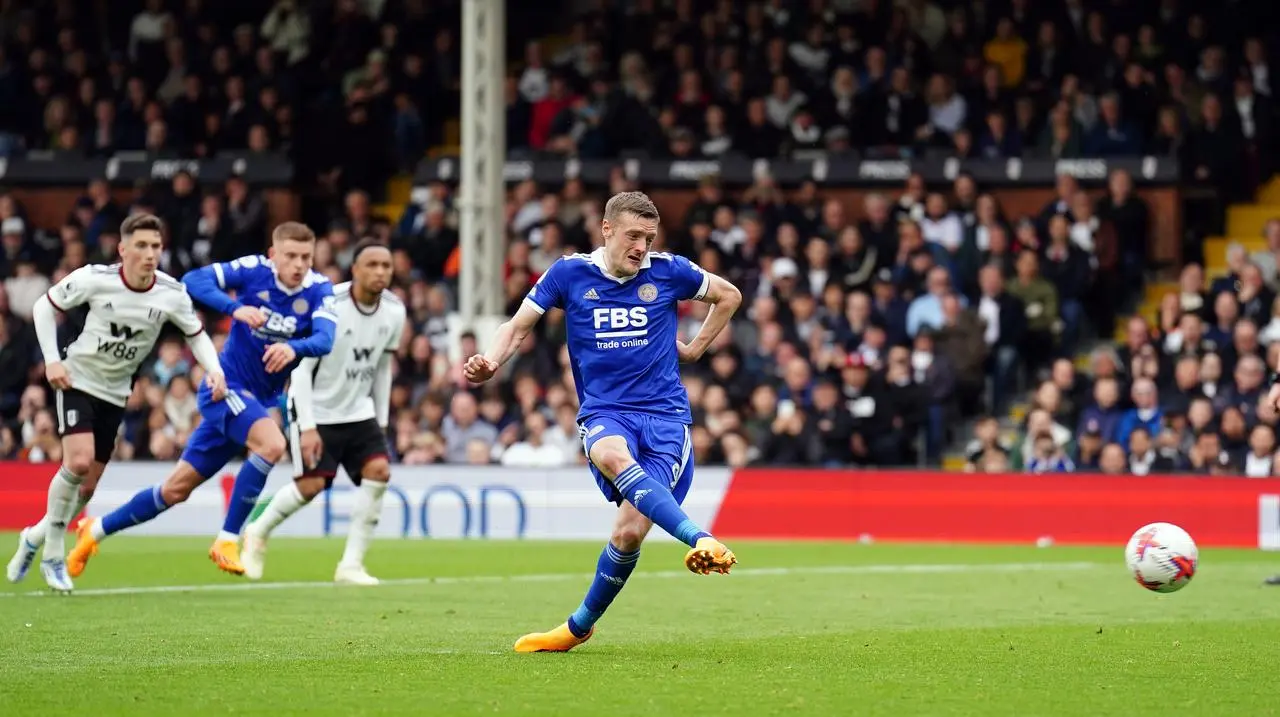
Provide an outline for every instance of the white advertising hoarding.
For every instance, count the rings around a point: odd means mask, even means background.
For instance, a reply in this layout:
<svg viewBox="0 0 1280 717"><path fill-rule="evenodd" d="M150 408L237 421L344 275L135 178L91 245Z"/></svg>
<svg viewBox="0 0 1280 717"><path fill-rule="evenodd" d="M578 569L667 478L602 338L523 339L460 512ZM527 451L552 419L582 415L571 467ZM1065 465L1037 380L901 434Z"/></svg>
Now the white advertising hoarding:
<svg viewBox="0 0 1280 717"><path fill-rule="evenodd" d="M376 533L378 537L424 538L551 539L601 539L610 533L616 507L605 499L584 466L551 470L437 465L429 466L392 466L392 478ZM130 529L129 534L213 536L221 525L237 466L233 464L195 491L189 500L146 524ZM310 537L345 534L354 494L353 485L341 474L327 491L280 526L275 535ZM137 491L163 481L172 467L169 463L110 463L87 512L98 517L126 503ZM699 469L683 506L693 521L710 527L732 477L726 468ZM266 502L274 492L291 481L289 469L278 467L271 475L260 501Z"/></svg>

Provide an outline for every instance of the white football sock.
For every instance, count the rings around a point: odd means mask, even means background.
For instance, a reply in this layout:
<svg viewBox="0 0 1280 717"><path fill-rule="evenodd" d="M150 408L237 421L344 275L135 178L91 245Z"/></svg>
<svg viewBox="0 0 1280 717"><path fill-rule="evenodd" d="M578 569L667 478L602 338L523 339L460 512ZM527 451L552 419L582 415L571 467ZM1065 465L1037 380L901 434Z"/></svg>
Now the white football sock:
<svg viewBox="0 0 1280 717"><path fill-rule="evenodd" d="M46 535L50 521L47 512L35 525L31 526L27 529L26 538L27 542L34 547L39 548L44 544Z"/></svg>
<svg viewBox="0 0 1280 717"><path fill-rule="evenodd" d="M351 566L361 566L381 514L384 495L388 486L388 482L374 481L364 479L356 495L351 514L348 538L340 565Z"/></svg>
<svg viewBox="0 0 1280 717"><path fill-rule="evenodd" d="M296 483L291 483L275 493L265 509L251 524L256 532L260 532L264 536L269 535L277 526L294 513L310 502L300 492Z"/></svg>
<svg viewBox="0 0 1280 717"><path fill-rule="evenodd" d="M47 531L50 523L50 518L47 512L36 524L28 528L26 539L28 543L37 548L44 545ZM75 507L70 514L72 519L81 513L89 501L82 495L77 492Z"/></svg>
<svg viewBox="0 0 1280 717"><path fill-rule="evenodd" d="M44 544L43 559L63 558L65 554L65 538L68 524L75 514L75 508L78 503L80 483L84 480L74 474L62 466L49 485L46 518L41 520L48 523L44 533Z"/></svg>

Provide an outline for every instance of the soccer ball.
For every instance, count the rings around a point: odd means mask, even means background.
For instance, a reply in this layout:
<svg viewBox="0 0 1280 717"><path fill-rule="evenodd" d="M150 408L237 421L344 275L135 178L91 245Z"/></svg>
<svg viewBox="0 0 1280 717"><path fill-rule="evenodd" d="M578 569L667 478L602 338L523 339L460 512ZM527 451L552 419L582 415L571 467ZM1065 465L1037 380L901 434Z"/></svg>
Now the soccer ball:
<svg viewBox="0 0 1280 717"><path fill-rule="evenodd" d="M1125 551L1126 564L1138 583L1149 590L1161 593L1173 593L1186 586L1195 574L1198 564L1198 550L1194 541L1186 531L1171 523L1158 522L1144 526L1136 531L1127 544Z"/></svg>

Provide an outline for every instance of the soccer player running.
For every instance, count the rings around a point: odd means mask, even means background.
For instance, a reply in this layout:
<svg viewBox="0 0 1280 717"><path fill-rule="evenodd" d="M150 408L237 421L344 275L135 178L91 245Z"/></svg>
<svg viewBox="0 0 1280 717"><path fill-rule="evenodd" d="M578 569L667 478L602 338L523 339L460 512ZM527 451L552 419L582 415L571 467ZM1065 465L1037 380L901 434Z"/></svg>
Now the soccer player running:
<svg viewBox="0 0 1280 717"><path fill-rule="evenodd" d="M379 581L367 573L363 560L379 518L390 475L387 440L393 357L399 346L406 321L406 310L400 299L387 289L392 276L392 255L387 246L366 240L353 249L352 281L334 287L337 336L332 352L321 358L305 358L292 373L288 395L289 425L295 481L277 492L262 513L245 527L242 560L246 578L260 579L264 571L267 540L274 529L331 484L340 465L358 489L351 515L345 550L335 572L335 583L376 586Z"/></svg>
<svg viewBox="0 0 1280 717"><path fill-rule="evenodd" d="M73 271L34 303L33 319L49 385L56 390L56 410L63 451L63 463L49 485L46 515L35 525L21 531L17 550L7 567L6 578L15 583L23 580L42 545L41 574L54 591L69 592L74 588L64 563L64 539L68 523L89 501L113 453L135 373L150 354L166 321L175 324L185 335L194 356L205 372L205 388L214 401L221 401L227 388L216 350L205 331L184 285L156 268L163 248L161 219L141 213L127 218L121 226L120 263L113 265L89 265ZM58 343L56 314L80 307L87 309L82 330L66 347L65 359Z"/></svg>
<svg viewBox="0 0 1280 717"><path fill-rule="evenodd" d="M727 573L737 560L732 552L691 520L680 507L692 481L691 409L677 363L699 359L741 304L741 293L725 279L705 272L683 257L649 251L658 229L659 213L649 197L637 191L614 195L606 205L601 229L606 244L590 254L569 255L554 263L531 290L514 316L498 328L487 353L470 357L463 368L467 378L476 384L490 379L509 360L546 310L563 308L572 372L580 402L579 427L594 478L607 499L619 505L611 538L601 554L586 598L566 622L550 631L522 636L514 645L516 652L567 651L591 638L596 623L620 591L637 563L641 544L654 524L691 547L684 561L690 571ZM687 344L677 339L677 304L692 299L712 305L696 337Z"/></svg>
<svg viewBox="0 0 1280 717"><path fill-rule="evenodd" d="M181 502L247 446L250 454L237 475L224 524L209 552L210 559L224 572L240 575L244 570L239 558L239 534L266 482L268 473L286 450L284 435L268 411L276 404L292 369L301 358L324 356L333 346L336 323L332 286L324 276L311 270L316 239L313 231L298 222L286 222L274 229L269 257L252 255L194 270L183 279L195 301L235 319L221 355L227 378L227 399L216 402L207 387L202 387L197 399L202 419L175 468L162 484L143 489L118 509L98 519L80 521L77 543L67 556L67 571L78 577L105 537L151 520Z"/></svg>

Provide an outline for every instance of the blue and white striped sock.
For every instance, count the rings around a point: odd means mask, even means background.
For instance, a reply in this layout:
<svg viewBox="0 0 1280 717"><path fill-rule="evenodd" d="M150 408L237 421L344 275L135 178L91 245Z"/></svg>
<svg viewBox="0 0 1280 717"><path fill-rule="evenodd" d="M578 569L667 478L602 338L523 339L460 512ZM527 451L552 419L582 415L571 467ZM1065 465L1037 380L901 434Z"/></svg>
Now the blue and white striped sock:
<svg viewBox="0 0 1280 717"><path fill-rule="evenodd" d="M101 540L105 537L153 519L170 508L163 499L161 485L156 485L144 489L135 494L126 504L102 517L92 525L92 535L97 540Z"/></svg>
<svg viewBox="0 0 1280 717"><path fill-rule="evenodd" d="M640 512L669 534L691 547L695 546L699 539L711 536L689 518L672 495L668 487L648 476L638 463L634 463L616 476L613 480L614 487Z"/></svg>

